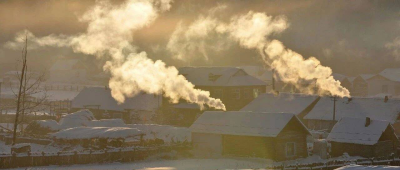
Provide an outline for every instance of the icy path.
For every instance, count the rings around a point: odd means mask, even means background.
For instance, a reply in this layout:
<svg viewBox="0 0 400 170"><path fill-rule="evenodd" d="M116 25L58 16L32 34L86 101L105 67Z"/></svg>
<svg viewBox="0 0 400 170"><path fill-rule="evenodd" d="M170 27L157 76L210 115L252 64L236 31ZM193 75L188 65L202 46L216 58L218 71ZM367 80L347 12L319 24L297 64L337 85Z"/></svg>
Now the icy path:
<svg viewBox="0 0 400 170"><path fill-rule="evenodd" d="M99 164L82 165L64 166L54 166L42 167L26 168L32 170L53 170L57 169L70 170L77 170L75 169L84 170L121 170L119 169L126 170L182 170L205 170L228 169L256 169L265 168L268 164L268 162L259 160L230 159L229 159L186 159L182 160L171 160L151 161L147 161L131 163L121 163Z"/></svg>

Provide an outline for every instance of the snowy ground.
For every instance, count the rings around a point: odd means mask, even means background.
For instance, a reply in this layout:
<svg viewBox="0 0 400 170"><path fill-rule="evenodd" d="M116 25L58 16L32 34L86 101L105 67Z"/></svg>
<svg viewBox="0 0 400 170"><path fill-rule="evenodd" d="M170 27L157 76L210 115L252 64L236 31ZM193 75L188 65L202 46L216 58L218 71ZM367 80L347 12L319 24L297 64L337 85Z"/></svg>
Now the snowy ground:
<svg viewBox="0 0 400 170"><path fill-rule="evenodd" d="M60 151L61 149L56 147L43 145L34 144L30 144L31 146L31 152L37 152L39 153L43 151L44 152L52 152L54 153ZM0 141L0 154L10 154L11 152L11 145L4 145L6 144L2 141Z"/></svg>
<svg viewBox="0 0 400 170"><path fill-rule="evenodd" d="M33 170L53 170L57 169L70 170L82 169L83 170L112 170L116 169L120 170L134 170L132 169L141 170L203 170L229 169L257 169L264 168L269 164L268 162L256 159L255 160L243 159L186 159L182 160L175 160L153 161L147 161L122 164L124 163L99 164L84 165L62 166L51 166L45 167L27 168Z"/></svg>
<svg viewBox="0 0 400 170"><path fill-rule="evenodd" d="M201 170L234 169L263 169L272 164L265 161L244 159L186 159L182 160L175 160L153 161L147 161L131 163L121 163L99 164L82 165L62 166L50 166L44 167L26 168L22 169L35 170L53 170L57 169L68 170L74 170L78 169L83 170L144 170ZM390 166L368 166L350 165L345 167L339 168L336 170L369 170L367 169L376 170L389 170L400 169L400 167Z"/></svg>
<svg viewBox="0 0 400 170"><path fill-rule="evenodd" d="M352 165L348 165L350 166L346 166L341 168L335 169L338 170L389 170L400 169L400 167L398 166L368 166Z"/></svg>

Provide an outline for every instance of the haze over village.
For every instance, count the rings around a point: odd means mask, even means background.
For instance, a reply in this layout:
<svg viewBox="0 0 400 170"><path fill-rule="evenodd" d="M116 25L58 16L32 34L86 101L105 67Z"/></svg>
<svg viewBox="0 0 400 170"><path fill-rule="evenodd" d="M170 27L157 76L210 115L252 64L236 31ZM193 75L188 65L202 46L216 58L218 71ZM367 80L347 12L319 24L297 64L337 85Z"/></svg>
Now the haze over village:
<svg viewBox="0 0 400 170"><path fill-rule="evenodd" d="M141 169L145 170L212 169L316 169L324 170L400 169L400 1L332 1L262 0L246 1L236 0L206 1L184 0L57 0L2 0L0 4L0 169Z"/></svg>

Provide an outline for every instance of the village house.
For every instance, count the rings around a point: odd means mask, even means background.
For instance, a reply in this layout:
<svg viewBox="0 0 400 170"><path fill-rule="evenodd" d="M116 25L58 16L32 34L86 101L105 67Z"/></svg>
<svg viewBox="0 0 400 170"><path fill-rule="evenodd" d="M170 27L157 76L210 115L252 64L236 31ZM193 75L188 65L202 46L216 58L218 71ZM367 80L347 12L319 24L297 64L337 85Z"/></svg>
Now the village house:
<svg viewBox="0 0 400 170"><path fill-rule="evenodd" d="M355 118L343 117L333 128L326 140L331 143L331 156L334 157L342 156L344 153L348 153L351 156L359 156L369 158L374 157L389 156L392 154L396 154L398 144L398 140L393 128L390 123L391 122L386 121L374 120L367 117L363 119Z"/></svg>
<svg viewBox="0 0 400 170"><path fill-rule="evenodd" d="M367 80L376 75L374 74L362 74L358 76L353 80L353 90L351 91L351 95L354 96L359 96L364 97L368 96L368 84Z"/></svg>
<svg viewBox="0 0 400 170"><path fill-rule="evenodd" d="M384 70L378 74L372 77L367 80L368 84L368 95L371 96L385 95L392 96L399 96L400 94L400 68L389 68Z"/></svg>
<svg viewBox="0 0 400 170"><path fill-rule="evenodd" d="M196 120L190 128L192 135L192 140L194 151L197 156L216 157L229 155L234 156L259 157L281 161L300 158L304 158L308 155L306 138L310 133L300 120L294 114L288 113L275 113L253 112L231 111L221 112L223 111L206 111Z"/></svg>
<svg viewBox="0 0 400 170"><path fill-rule="evenodd" d="M347 98L336 98L336 102L334 101L335 99L331 97L322 97L318 102L313 108L304 118L305 123L309 129L316 130L331 130L335 123L344 117L348 117L359 118L364 119L365 117L369 117L374 120L381 120L389 122L395 126L399 126L398 121L400 110L400 99L366 98L359 97ZM400 129L396 129L397 133L400 133ZM334 104L335 106L335 115L334 112Z"/></svg>
<svg viewBox="0 0 400 170"><path fill-rule="evenodd" d="M272 93L265 93L261 94L255 99L239 111L265 112L272 113L292 113L296 115L301 121L305 115L309 112L320 99L318 96L312 95L286 93L273 94Z"/></svg>
<svg viewBox="0 0 400 170"><path fill-rule="evenodd" d="M97 119L116 118L122 118L125 122L130 122L134 121L136 123L150 120L151 118L162 103L162 98L156 95L140 93L135 96L130 98L126 98L125 103L119 104L111 95L111 91L109 88L99 87L90 87L82 90L72 101L71 108L72 106L72 111L83 109L88 109L92 111L94 115Z"/></svg>
<svg viewBox="0 0 400 170"><path fill-rule="evenodd" d="M209 91L212 97L221 99L224 104L228 110L239 110L243 107L249 103L261 93L265 93L267 83L260 80L248 74L242 69L234 67L179 67L179 73L184 76L185 76L188 81L194 84L196 88L204 90Z"/></svg>
<svg viewBox="0 0 400 170"><path fill-rule="evenodd" d="M54 83L83 83L87 81L87 69L86 67L80 60L76 59L61 59L57 61L56 61L50 69L49 72L49 77L48 81Z"/></svg>

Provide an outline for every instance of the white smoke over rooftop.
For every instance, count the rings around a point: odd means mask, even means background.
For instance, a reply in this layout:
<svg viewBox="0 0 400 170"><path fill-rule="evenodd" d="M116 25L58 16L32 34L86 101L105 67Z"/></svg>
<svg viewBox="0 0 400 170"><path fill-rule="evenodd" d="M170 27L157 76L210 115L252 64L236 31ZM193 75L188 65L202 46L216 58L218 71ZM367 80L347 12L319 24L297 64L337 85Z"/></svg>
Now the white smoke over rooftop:
<svg viewBox="0 0 400 170"><path fill-rule="evenodd" d="M211 98L209 92L195 89L193 85L180 75L175 67L167 67L164 62L160 61L155 62L148 58L146 52L138 52L137 48L131 44L134 36L134 31L147 26L153 22L158 17L159 13L169 10L171 6L171 0L128 0L121 5L115 6L107 1L96 1L96 5L82 16L80 21L89 23L86 32L76 35L51 35L44 37L36 37L28 31L24 31L16 35L15 41L6 43L5 47L15 49L19 49L23 37L28 36L30 48L37 48L43 46L66 47L72 47L75 52L94 55L101 57L110 57L103 68L110 72L112 77L109 83L113 97L120 103L124 102L125 98L133 96L142 91L154 94L162 94L166 97L170 98L172 102L178 102L180 98L186 100L191 103L197 103L202 107L205 105L219 109L225 110L225 106L220 99Z"/></svg>
<svg viewBox="0 0 400 170"><path fill-rule="evenodd" d="M201 17L186 28L180 28L174 32L168 45L169 49L173 53L179 58L187 55L184 53L189 53L187 47L192 41L192 39L201 39L200 36L207 37L215 33L229 37L231 41L239 42L240 46L245 48L258 50L266 63L272 68L283 82L290 83L303 92L311 94L328 95L332 95L342 97L346 97L350 96L349 90L341 86L339 81L333 80L332 71L329 67L322 66L316 58L312 57L305 59L299 54L285 47L280 41L268 39L271 35L280 33L286 29L289 25L285 17L282 16L276 17L269 16L263 13L255 13L251 11L244 15L236 16L232 17L229 23L222 22L211 15ZM305 85L304 82L316 82ZM184 49L186 50L174 50L174 48ZM195 32L189 30L201 30Z"/></svg>

